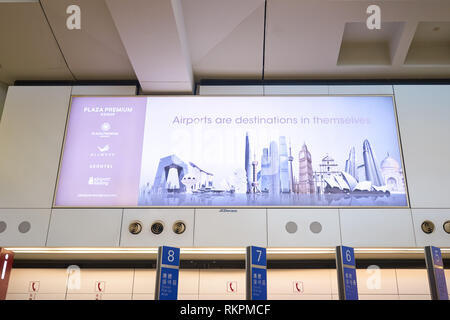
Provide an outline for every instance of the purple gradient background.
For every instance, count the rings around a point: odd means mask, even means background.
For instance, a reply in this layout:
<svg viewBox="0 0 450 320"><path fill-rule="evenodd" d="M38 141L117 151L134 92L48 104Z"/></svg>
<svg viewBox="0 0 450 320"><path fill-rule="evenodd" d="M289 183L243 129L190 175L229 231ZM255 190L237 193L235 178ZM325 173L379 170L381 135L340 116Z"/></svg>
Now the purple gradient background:
<svg viewBox="0 0 450 320"><path fill-rule="evenodd" d="M136 206L138 202L143 137L147 99L146 97L73 97L66 137L65 146L59 177L59 181L55 201L55 206ZM84 107L132 107L134 111L116 113L112 116L103 115L99 112L84 112ZM110 124L112 128L107 132L117 132L118 136L111 136L107 138L92 135L92 132L101 132L101 125L106 122ZM111 178L109 186L88 185L89 177ZM102 148L110 145L110 151L106 152L115 156L101 157L98 147ZM112 169L98 168L89 168L93 164L107 164L112 165ZM87 197L79 197L80 194L91 195ZM115 193L116 197L109 197Z"/></svg>

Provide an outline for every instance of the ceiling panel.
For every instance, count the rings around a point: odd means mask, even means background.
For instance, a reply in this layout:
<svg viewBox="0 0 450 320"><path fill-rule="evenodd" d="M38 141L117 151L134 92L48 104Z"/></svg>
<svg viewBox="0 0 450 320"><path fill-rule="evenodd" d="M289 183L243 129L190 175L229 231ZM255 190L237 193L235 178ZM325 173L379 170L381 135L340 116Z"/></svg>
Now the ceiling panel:
<svg viewBox="0 0 450 320"><path fill-rule="evenodd" d="M194 87L191 63L189 55L180 0L107 0L106 3L111 14L115 25L123 42L136 74L140 82L143 92L155 94L162 93L191 93Z"/></svg>
<svg viewBox="0 0 450 320"><path fill-rule="evenodd" d="M56 37L70 69L77 80L132 80L136 79L134 71L108 9L104 0L41 0L42 5L53 31ZM81 10L81 30L69 30L66 26L66 20L69 15L66 12L66 8L73 4L78 5Z"/></svg>
<svg viewBox="0 0 450 320"><path fill-rule="evenodd" d="M207 78L238 79L261 79L264 71L265 79L347 79L410 78L448 78L450 74L449 50L450 0L379 0L375 3L381 6L382 30L373 32L364 28L367 16L366 9L374 1L364 0L140 0L44 0L4 1L0 1L0 82L11 83L15 80L133 80L138 78L146 92L190 92L192 87L192 72L196 81ZM67 5L76 4L81 7L81 30L66 29ZM266 27L264 40L264 22Z"/></svg>
<svg viewBox="0 0 450 320"><path fill-rule="evenodd" d="M67 67L42 10L38 2L21 2L13 3L0 3L0 81L10 84L16 80L73 80L71 73Z"/></svg>
<svg viewBox="0 0 450 320"><path fill-rule="evenodd" d="M220 0L182 0L183 13L190 55L195 78L198 80L202 78L236 78L261 79L262 74L263 56L264 12L265 0L230 0L226 1Z"/></svg>
<svg viewBox="0 0 450 320"><path fill-rule="evenodd" d="M401 78L444 78L450 76L450 66L431 62L418 65L405 64L406 57L420 21L434 22L441 25L444 21L450 22L450 0L383 0L374 2L363 0L267 0L266 42L265 61L265 79L297 79L350 78L354 79ZM365 25L368 15L365 10L372 4L378 4L381 9L381 31L373 30L373 36L367 37L371 30L354 29L348 34L350 41L343 42L346 46L342 48L345 25ZM386 48L381 50L382 59L371 59L374 43L389 38ZM351 63L339 63L339 54L341 49L345 52ZM362 54L370 58L359 59ZM446 30L442 27L441 32ZM391 32L393 27L395 32Z"/></svg>

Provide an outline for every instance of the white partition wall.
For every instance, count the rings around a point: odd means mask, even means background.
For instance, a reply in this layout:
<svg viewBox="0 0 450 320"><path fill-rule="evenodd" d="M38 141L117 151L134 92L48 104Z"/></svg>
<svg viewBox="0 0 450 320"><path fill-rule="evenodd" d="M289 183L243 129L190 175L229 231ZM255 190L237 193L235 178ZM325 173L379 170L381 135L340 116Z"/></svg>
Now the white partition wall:
<svg viewBox="0 0 450 320"><path fill-rule="evenodd" d="M5 156L0 157L0 208L51 208L57 175L60 155L64 134L65 126L71 91L71 87L66 86L56 87L19 87L11 86L9 88L2 119L0 123L0 149Z"/></svg>
<svg viewBox="0 0 450 320"><path fill-rule="evenodd" d="M450 220L450 186L447 182L450 178L450 171L447 166L450 155L450 132L449 128L450 114L450 85L398 85L394 87L404 158L405 167L414 224L414 230L417 246L431 245L450 247L450 234L444 231L443 223ZM425 234L422 230L421 226L424 221L431 221L435 226L435 231L430 234Z"/></svg>
<svg viewBox="0 0 450 320"><path fill-rule="evenodd" d="M101 245L114 247L119 245L122 208L104 216L88 211L68 212L61 214L57 211L51 211L70 99L72 94L85 95L135 95L136 86L10 86L8 91L0 127L0 224L0 246L50 246L81 245L92 246Z"/></svg>
<svg viewBox="0 0 450 320"><path fill-rule="evenodd" d="M60 268L16 268L12 270L7 296L7 300L74 300L78 299L93 300L154 300L156 270L135 268L103 269L81 268L76 279L69 275L66 269ZM335 269L269 269L267 275L268 300L282 299L287 300L338 300L337 274ZM358 291L360 300L402 300L406 299L421 300L430 300L430 296L426 269L401 269L383 268L377 270L379 279L374 279L373 269L357 269ZM245 269L181 269L179 277L178 300L245 300ZM446 269L447 282L449 278L450 271Z"/></svg>
<svg viewBox="0 0 450 320"><path fill-rule="evenodd" d="M450 219L449 185L450 175L446 162L450 157L448 120L450 116L450 85L382 85L378 86L316 85L305 86L279 85L273 86L259 85L255 86L199 86L199 93L203 95L350 95L369 94L394 95L398 112L398 120L411 208L360 209L356 208L240 209L221 210L216 208L164 209L125 208L103 209L52 209L52 205L68 109L71 95L135 95L135 86L99 86L95 87L75 86L45 86L27 87L13 86L9 88L0 126L0 216L0 246L67 246L154 247L165 244L187 247L243 247L250 244L274 247L332 247L339 244L357 246L421 247L430 244L450 248L450 234L444 231L443 224ZM143 222L143 232L137 235L129 234L128 227L132 219ZM165 231L158 236L150 232L150 224L160 219L165 225ZM176 221L186 222L186 232L176 235L171 228ZM425 234L420 226L426 219L436 225L433 233Z"/></svg>
<svg viewBox="0 0 450 320"><path fill-rule="evenodd" d="M341 245L341 238L339 224L339 213L337 209L268 209L268 247L333 247Z"/></svg>
<svg viewBox="0 0 450 320"><path fill-rule="evenodd" d="M450 85L398 85L394 87L405 165L410 199L412 208L450 208L450 184L446 182L450 180L450 171L447 165L450 154L450 132L449 128L450 114Z"/></svg>
<svg viewBox="0 0 450 320"><path fill-rule="evenodd" d="M53 209L52 214L47 241L47 246L52 247L118 247L119 245L123 209Z"/></svg>
<svg viewBox="0 0 450 320"><path fill-rule="evenodd" d="M0 127L0 192L0 220L6 227L0 234L0 242L2 246L45 246L59 162L71 90L70 86L52 87L17 87L11 86L9 88Z"/></svg>
<svg viewBox="0 0 450 320"><path fill-rule="evenodd" d="M0 209L0 221L4 227L0 231L0 242L1 246L28 246L28 245L45 247L46 242L50 217L51 209Z"/></svg>
<svg viewBox="0 0 450 320"><path fill-rule="evenodd" d="M213 209L197 209L195 215L195 223L194 246L199 247L245 247L250 245L263 246L267 246L266 209L233 209L229 210Z"/></svg>
<svg viewBox="0 0 450 320"><path fill-rule="evenodd" d="M339 209L340 213L340 218L342 238L342 243L346 245L357 247L414 247L416 243L413 230L413 225L411 217L411 213L409 209Z"/></svg>

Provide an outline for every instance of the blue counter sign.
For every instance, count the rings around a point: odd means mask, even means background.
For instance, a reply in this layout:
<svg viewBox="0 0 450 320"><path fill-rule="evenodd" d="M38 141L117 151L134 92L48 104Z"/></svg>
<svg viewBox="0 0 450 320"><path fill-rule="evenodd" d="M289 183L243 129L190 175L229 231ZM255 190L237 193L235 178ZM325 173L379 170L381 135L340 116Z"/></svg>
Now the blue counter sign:
<svg viewBox="0 0 450 320"><path fill-rule="evenodd" d="M247 283L246 292L247 300L267 300L267 267L266 248L252 246L247 248L246 267L247 279Z"/></svg>
<svg viewBox="0 0 450 320"><path fill-rule="evenodd" d="M339 298L342 300L358 300L357 278L356 273L356 265L354 253L354 249L350 247L342 246L338 246L336 249L336 261L338 278L339 294Z"/></svg>
<svg viewBox="0 0 450 320"><path fill-rule="evenodd" d="M180 250L179 248L163 246L158 248L157 273L156 285L155 300L177 300L178 293L179 275L180 254Z"/></svg>
<svg viewBox="0 0 450 320"><path fill-rule="evenodd" d="M444 267L442 256L440 248L432 246L427 246L429 247L425 247L425 253L429 284L431 296L433 300L449 300L448 293L446 282Z"/></svg>

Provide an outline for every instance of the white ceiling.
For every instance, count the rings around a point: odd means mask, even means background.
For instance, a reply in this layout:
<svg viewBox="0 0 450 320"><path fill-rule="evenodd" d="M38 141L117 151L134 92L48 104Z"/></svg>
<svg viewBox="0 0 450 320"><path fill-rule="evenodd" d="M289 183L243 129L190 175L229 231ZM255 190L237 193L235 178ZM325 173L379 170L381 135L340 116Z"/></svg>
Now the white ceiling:
<svg viewBox="0 0 450 320"><path fill-rule="evenodd" d="M355 0L128 0L37 0L1 1L0 7L0 82L11 83L16 80L139 80L145 92L191 92L195 82L204 79L294 79L450 78L450 0L389 0L377 1ZM381 6L382 29L378 31L365 29L366 9L371 3ZM68 30L65 23L66 9L71 3L81 6L82 30Z"/></svg>

